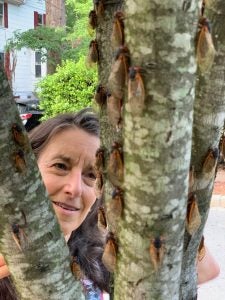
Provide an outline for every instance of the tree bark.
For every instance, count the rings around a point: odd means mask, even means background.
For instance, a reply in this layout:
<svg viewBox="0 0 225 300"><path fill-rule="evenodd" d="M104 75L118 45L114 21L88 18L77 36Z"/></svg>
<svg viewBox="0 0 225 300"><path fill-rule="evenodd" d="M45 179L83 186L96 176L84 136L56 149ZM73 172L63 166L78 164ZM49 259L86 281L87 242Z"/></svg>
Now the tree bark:
<svg viewBox="0 0 225 300"><path fill-rule="evenodd" d="M198 74L196 82L196 92L194 110L193 139L191 165L194 170L194 184L191 190L197 197L199 210L201 217L201 224L198 230L191 236L186 230L185 235L185 242L181 281L180 299L190 300L197 298L196 254L198 249L208 215L213 188L214 181L216 173L216 169L212 172L210 177L204 172L203 165L209 149L215 149L219 147L219 142L224 124L225 112L224 78L225 74L225 63L224 59L225 53L225 33L223 28L224 22L224 18L222 17L225 13L224 3L221 1L207 1L204 16L208 18L212 26L212 34L213 40L216 50L216 56L211 70L207 73L203 74L198 69Z"/></svg>
<svg viewBox="0 0 225 300"><path fill-rule="evenodd" d="M0 190L0 252L3 253L8 265L20 299L83 299L80 283L75 281L70 269L69 252L62 233L57 222L56 217L50 202L47 198L30 145L16 108L10 88L2 70L0 72L0 79L1 86L0 91L0 104L2 112L0 120L0 179L1 183Z"/></svg>
<svg viewBox="0 0 225 300"><path fill-rule="evenodd" d="M145 89L145 99L143 111L134 114L132 105L126 99L125 110L124 143L125 165L125 172L124 185L125 193L123 217L119 227L119 249L117 271L115 275L115 299L178 299L183 245L184 223L186 212L188 185L188 173L190 161L194 91L194 77L196 69L194 54L194 38L193 23L197 14L196 3L192 4L191 8L187 14L181 4L176 1L155 1L151 3L144 1L131 1L127 0L125 8L126 16L125 20L126 44L130 50L132 66L141 68ZM154 254L159 243L159 255Z"/></svg>

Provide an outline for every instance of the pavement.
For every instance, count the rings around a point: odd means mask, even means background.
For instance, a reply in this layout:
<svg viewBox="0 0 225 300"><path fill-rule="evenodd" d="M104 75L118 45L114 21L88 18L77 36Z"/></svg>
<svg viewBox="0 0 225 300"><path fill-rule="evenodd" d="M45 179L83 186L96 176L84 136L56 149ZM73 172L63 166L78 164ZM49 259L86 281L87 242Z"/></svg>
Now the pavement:
<svg viewBox="0 0 225 300"><path fill-rule="evenodd" d="M225 300L225 170L219 170L216 178L214 188L209 215L206 224L204 232L205 241L208 247L216 260L220 266L220 273L218 277L204 284L198 286L198 300Z"/></svg>

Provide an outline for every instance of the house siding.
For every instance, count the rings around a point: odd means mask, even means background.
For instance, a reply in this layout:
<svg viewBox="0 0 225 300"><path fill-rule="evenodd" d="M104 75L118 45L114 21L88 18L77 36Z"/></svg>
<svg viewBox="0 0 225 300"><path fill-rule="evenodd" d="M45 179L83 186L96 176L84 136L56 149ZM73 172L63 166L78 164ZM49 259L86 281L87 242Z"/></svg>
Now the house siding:
<svg viewBox="0 0 225 300"><path fill-rule="evenodd" d="M8 39L12 37L14 31L19 30L20 32L25 31L29 29L34 28L34 10L41 14L45 14L45 0L26 0L24 4L20 5L14 5L8 3L8 28L0 27L0 52L5 52L4 49ZM35 58L34 51L27 48L23 48L22 50L17 52L17 62L15 71L15 75L12 79L13 92L15 96L20 96L20 98L25 99L28 97L34 98L33 92L35 89L35 85L41 78L35 78ZM46 65L44 62L42 65L42 77L46 75Z"/></svg>

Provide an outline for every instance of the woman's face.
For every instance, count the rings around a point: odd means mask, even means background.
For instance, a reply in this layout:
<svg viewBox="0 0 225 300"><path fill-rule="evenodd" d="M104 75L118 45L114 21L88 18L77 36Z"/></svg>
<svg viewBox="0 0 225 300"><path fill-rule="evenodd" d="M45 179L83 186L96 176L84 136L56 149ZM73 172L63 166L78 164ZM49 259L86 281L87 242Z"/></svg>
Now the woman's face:
<svg viewBox="0 0 225 300"><path fill-rule="evenodd" d="M62 230L67 239L70 236L71 232L79 227L86 217L91 207L95 201L96 197L94 190L95 179L94 164L96 150L99 148L100 142L98 137L88 134L83 129L71 128L62 131L53 136L42 150L38 158L38 164L43 180L57 216Z"/></svg>

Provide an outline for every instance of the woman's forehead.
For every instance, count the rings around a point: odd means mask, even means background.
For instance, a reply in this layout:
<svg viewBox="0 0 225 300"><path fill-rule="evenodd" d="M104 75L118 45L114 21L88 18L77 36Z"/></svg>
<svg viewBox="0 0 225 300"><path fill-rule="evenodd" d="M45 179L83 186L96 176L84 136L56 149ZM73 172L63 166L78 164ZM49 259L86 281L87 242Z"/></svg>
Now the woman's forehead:
<svg viewBox="0 0 225 300"><path fill-rule="evenodd" d="M63 156L68 159L80 153L81 156L93 157L100 145L100 139L96 136L92 135L81 129L77 128L68 128L56 133L51 137L42 150L42 153L46 153L50 152L53 155L59 155Z"/></svg>

